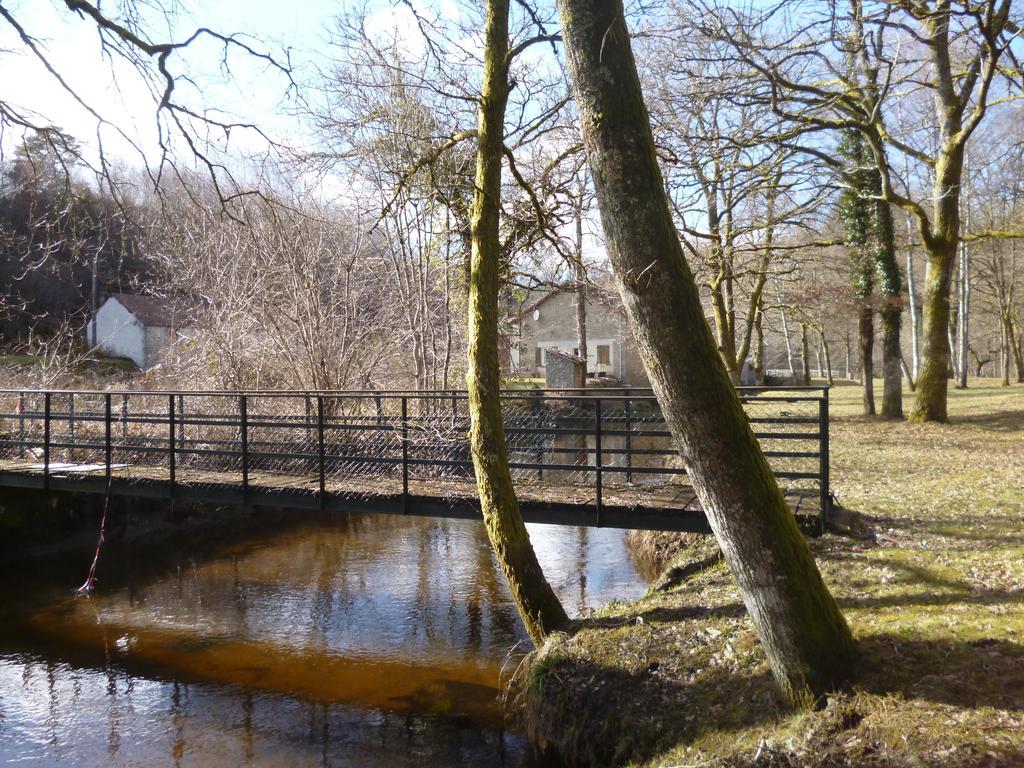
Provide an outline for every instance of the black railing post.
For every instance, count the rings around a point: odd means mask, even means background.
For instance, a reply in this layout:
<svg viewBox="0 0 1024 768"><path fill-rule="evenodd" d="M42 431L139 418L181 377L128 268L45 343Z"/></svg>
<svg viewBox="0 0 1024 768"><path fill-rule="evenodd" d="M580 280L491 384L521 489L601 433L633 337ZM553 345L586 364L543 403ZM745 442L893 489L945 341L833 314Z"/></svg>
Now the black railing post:
<svg viewBox="0 0 1024 768"><path fill-rule="evenodd" d="M305 417L305 441L307 445L312 442L312 426L313 422L312 411L312 405L310 396L307 392L304 397Z"/></svg>
<svg viewBox="0 0 1024 768"><path fill-rule="evenodd" d="M19 392L18 408L19 422L20 457L24 458L28 449L26 437L25 392Z"/></svg>
<svg viewBox="0 0 1024 768"><path fill-rule="evenodd" d="M175 397L172 393L168 398L169 459L169 496L174 499L176 480L176 420Z"/></svg>
<svg viewBox="0 0 1024 768"><path fill-rule="evenodd" d="M602 520L603 493L602 466L602 419L601 398L595 398L595 464L596 498L597 526L601 528Z"/></svg>
<svg viewBox="0 0 1024 768"><path fill-rule="evenodd" d="M321 395L317 395L317 429L318 451L318 470L319 504L321 509L325 509L326 501L325 454L324 421L324 397Z"/></svg>
<svg viewBox="0 0 1024 768"><path fill-rule="evenodd" d="M545 455L545 442L544 435L538 433L535 440L536 444L535 456L537 465L536 476L538 480L542 480L544 471L543 467ZM535 424L540 425L543 418L545 420L545 393L540 391L534 392L530 391L530 395L536 399L536 403L531 403L531 411L536 414ZM553 428L556 432L558 428L557 417L552 417L555 421ZM557 440L557 434L552 440L553 448ZM557 457L552 461L557 464Z"/></svg>
<svg viewBox="0 0 1024 768"><path fill-rule="evenodd" d="M109 393L104 396L104 436L105 470L106 484L108 489L110 488L112 476L112 397Z"/></svg>
<svg viewBox="0 0 1024 768"><path fill-rule="evenodd" d="M627 484L632 482L632 424L631 401L628 397L624 402L625 408L625 451L626 471L625 476Z"/></svg>
<svg viewBox="0 0 1024 768"><path fill-rule="evenodd" d="M408 421L408 398L402 395L401 402L401 436L402 458L402 487L403 509L404 513L408 511L409 484Z"/></svg>
<svg viewBox="0 0 1024 768"><path fill-rule="evenodd" d="M68 435L70 447L67 450L68 461L73 463L74 459L75 427L75 393L71 392L68 396Z"/></svg>
<svg viewBox="0 0 1024 768"><path fill-rule="evenodd" d="M831 503L829 469L830 462L829 429L829 390L826 386L823 390L823 395L819 402L819 474L820 496L820 527L823 534L829 519Z"/></svg>
<svg viewBox="0 0 1024 768"><path fill-rule="evenodd" d="M43 450L44 490L49 488L50 443L51 419L51 393L47 391L44 395L44 441Z"/></svg>
<svg viewBox="0 0 1024 768"><path fill-rule="evenodd" d="M240 432L241 452L242 496L242 504L248 503L249 468L248 445L248 426L247 403L247 396L244 394L239 397Z"/></svg>
<svg viewBox="0 0 1024 768"><path fill-rule="evenodd" d="M176 414L178 421L177 435L178 439L178 445L180 449L184 450L186 442L185 419L185 396L179 393L178 397L177 410Z"/></svg>
<svg viewBox="0 0 1024 768"><path fill-rule="evenodd" d="M128 442L128 406L129 398L128 394L123 394L122 397L121 411L122 431L122 442L126 449L127 448Z"/></svg>

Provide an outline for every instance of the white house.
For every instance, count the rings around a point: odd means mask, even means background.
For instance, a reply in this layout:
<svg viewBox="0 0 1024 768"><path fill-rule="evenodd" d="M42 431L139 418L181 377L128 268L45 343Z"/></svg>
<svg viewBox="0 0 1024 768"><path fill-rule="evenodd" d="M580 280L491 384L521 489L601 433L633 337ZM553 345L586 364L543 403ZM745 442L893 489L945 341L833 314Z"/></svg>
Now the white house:
<svg viewBox="0 0 1024 768"><path fill-rule="evenodd" d="M159 362L162 354L175 337L175 329L183 325L181 312L170 300L158 297L124 294L111 294L96 312L91 325L91 343L99 349L112 356L130 359L142 370L147 370Z"/></svg>

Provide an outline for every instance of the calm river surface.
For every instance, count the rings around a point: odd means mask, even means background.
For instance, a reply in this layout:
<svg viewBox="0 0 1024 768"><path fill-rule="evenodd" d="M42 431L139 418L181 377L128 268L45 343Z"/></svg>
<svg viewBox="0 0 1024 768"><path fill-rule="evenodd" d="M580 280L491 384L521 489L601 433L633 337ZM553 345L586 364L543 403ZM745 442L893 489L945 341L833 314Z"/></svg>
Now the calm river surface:
<svg viewBox="0 0 1024 768"><path fill-rule="evenodd" d="M496 697L499 678L510 652L526 639L479 522L351 515L244 536L202 537L200 541L173 541L151 551L112 548L101 564L101 585L90 598L71 596L87 569L89 556L40 561L0 576L0 765L399 766L519 766L526 750L522 736L506 729ZM636 598L646 587L626 552L623 531L529 526L541 562L571 615L609 601Z"/></svg>

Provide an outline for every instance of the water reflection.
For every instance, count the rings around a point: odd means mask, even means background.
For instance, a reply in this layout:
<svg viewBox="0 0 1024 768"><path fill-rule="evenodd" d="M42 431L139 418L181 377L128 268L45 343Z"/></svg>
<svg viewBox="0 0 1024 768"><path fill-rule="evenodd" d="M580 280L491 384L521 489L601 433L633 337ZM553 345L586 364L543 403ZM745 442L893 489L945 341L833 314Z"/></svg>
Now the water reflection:
<svg viewBox="0 0 1024 768"><path fill-rule="evenodd" d="M487 730L457 720L366 710L232 688L149 679L115 669L93 670L21 656L0 658L0 761L7 765L101 765L408 766L518 766L524 751L521 737L506 732Z"/></svg>
<svg viewBox="0 0 1024 768"><path fill-rule="evenodd" d="M4 580L19 605L0 633L0 760L67 764L148 763L286 765L516 765L523 752L522 738L506 733L496 697L500 668L510 650L526 638L490 551L483 526L476 522L352 515L278 531L216 547L180 545L156 575L129 552L115 554L103 563L101 590L88 600L69 597L62 583L60 597L46 597L49 585L14 575ZM540 560L571 614L615 598L633 598L645 588L625 552L622 532L534 525L530 529Z"/></svg>

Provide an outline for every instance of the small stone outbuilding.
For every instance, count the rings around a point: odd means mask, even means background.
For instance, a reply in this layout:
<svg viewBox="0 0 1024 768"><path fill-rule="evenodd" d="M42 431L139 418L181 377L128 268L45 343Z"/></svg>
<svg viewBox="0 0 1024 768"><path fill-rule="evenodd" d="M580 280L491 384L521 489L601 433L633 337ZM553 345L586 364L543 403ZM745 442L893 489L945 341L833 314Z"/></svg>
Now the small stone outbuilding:
<svg viewBox="0 0 1024 768"><path fill-rule="evenodd" d="M584 360L578 356L569 354L556 348L548 349L547 358L547 364L545 368L545 388L550 389L581 389L585 387Z"/></svg>
<svg viewBox="0 0 1024 768"><path fill-rule="evenodd" d="M175 339L177 330L184 325L184 318L180 308L169 298L117 293L110 295L96 312L90 325L89 342L107 355L130 359L142 370L148 370L159 362L167 348Z"/></svg>

